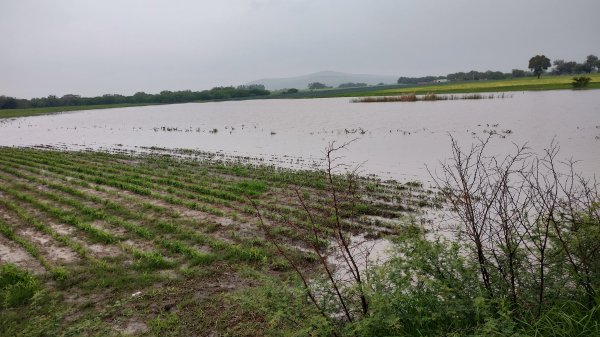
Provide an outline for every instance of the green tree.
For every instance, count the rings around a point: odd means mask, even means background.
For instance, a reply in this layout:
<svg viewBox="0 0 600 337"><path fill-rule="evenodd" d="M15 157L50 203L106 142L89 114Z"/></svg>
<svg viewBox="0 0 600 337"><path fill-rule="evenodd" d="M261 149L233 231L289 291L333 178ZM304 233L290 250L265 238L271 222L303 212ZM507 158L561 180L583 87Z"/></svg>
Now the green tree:
<svg viewBox="0 0 600 337"><path fill-rule="evenodd" d="M525 70L517 69L513 69L512 72L512 76L513 78L517 78L526 77L527 76L527 72Z"/></svg>
<svg viewBox="0 0 600 337"><path fill-rule="evenodd" d="M12 109L17 108L17 99L13 97L1 96L0 97L0 109Z"/></svg>
<svg viewBox="0 0 600 337"><path fill-rule="evenodd" d="M574 73L576 68L578 65L576 62L572 61L566 62L562 59L558 59L553 62L555 69L554 67L553 73L557 75L566 74L570 74Z"/></svg>
<svg viewBox="0 0 600 337"><path fill-rule="evenodd" d="M593 55L588 55L585 62L583 63L584 67L584 71L587 73L591 73L593 70L597 69L600 63L598 57L592 54Z"/></svg>
<svg viewBox="0 0 600 337"><path fill-rule="evenodd" d="M545 55L536 55L529 60L529 64L528 68L532 70L532 71L538 78L539 79L544 70L548 69L551 65L549 57L548 59Z"/></svg>

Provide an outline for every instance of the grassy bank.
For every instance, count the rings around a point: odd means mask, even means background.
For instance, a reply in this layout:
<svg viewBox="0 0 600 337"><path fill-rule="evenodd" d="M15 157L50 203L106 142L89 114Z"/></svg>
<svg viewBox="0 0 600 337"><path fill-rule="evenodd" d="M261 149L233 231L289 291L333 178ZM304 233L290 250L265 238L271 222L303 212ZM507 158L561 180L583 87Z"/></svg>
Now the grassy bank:
<svg viewBox="0 0 600 337"><path fill-rule="evenodd" d="M25 117L30 116L46 115L50 114L73 111L89 110L102 109L115 108L128 107L141 106L152 105L150 104L107 104L103 105L94 105L72 106L47 107L39 108L11 109L4 109L0 110L0 119L5 118Z"/></svg>
<svg viewBox="0 0 600 337"><path fill-rule="evenodd" d="M425 94L432 93L436 94L453 93L503 92L508 91L532 91L549 90L572 89L571 83L573 76L543 76L539 79L532 77L492 81L481 81L458 83L449 83L390 89L380 90L375 90L368 92L355 93L359 96L376 96L395 95L407 93ZM589 74L591 80L588 87L590 89L600 89L600 74Z"/></svg>
<svg viewBox="0 0 600 337"><path fill-rule="evenodd" d="M179 160L165 156L134 156L93 152L63 152L44 150L0 148L0 268L0 335L46 336L105 335L220 335L253 336L265 335L271 327L266 321L275 311L266 307L249 315L239 297L252 302L252 296L269 291L269 285L294 279L290 264L280 256L259 229L251 201L259 205L273 235L295 263L310 272L316 258L305 249L311 241L288 227L278 225L283 219L302 225L309 220L296 200L292 186L303 185L302 196L323 230L327 233L332 213L328 206L327 184L323 175L315 172L295 172L273 168ZM429 196L414 183L405 185L365 179L360 190L367 196L360 204L344 206L344 218L351 213L361 214L362 220L343 223L347 231L375 236L395 233L396 229L380 222L375 230L369 217L408 220L431 202Z"/></svg>

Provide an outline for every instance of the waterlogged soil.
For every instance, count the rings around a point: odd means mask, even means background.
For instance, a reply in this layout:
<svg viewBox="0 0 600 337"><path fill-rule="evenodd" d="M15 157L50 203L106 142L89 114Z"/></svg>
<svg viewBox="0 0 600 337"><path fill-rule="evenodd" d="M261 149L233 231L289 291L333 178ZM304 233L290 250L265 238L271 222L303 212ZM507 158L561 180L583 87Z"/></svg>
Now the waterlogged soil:
<svg viewBox="0 0 600 337"><path fill-rule="evenodd" d="M241 305L230 299L247 290L259 291L263 280L287 280L294 275L294 269L275 249L271 241L277 242L289 252L289 257L313 280L320 269L311 252L312 234L306 231L312 226L298 198L304 200L310 213L322 227L322 239L335 242L334 231L330 231L333 212L330 191L322 174L269 168L185 160L168 156L131 156L81 151L58 151L0 147L0 218L26 242L40 252L39 256L32 256L14 241L0 235L0 263L12 263L39 276L44 288L55 302L46 302L42 310L52 324L52 328L38 326L38 315L29 307L19 308L27 318L20 323L13 320L11 331L20 331L27 325L41 330L54 329L76 331L75 335L170 335L238 335L251 320L259 323L245 335L260 336L263 325L261 313L249 318ZM436 191L418 182L404 183L363 177L358 180L359 195L363 196L354 207L349 203L351 196L340 181L337 195L340 200L343 230L350 238L351 249L361 270L388 259L391 244L389 238L402 233L403 225L432 210L440 208L443 201ZM340 281L349 280L350 274L344 259L333 248L322 251ZM264 220L259 222L252 207L256 201ZM96 233L108 233L113 239L107 241ZM177 151L182 156L197 152ZM55 330L48 330L50 335L58 335Z"/></svg>
<svg viewBox="0 0 600 337"><path fill-rule="evenodd" d="M514 144L528 144L533 151L540 152L554 140L561 146L560 157L580 160L579 168L585 175L600 174L600 96L596 90L582 91L563 90L539 92L516 92L509 98L499 99L357 104L346 98L295 100L260 100L206 103L195 103L96 110L14 119L0 124L0 146L47 146L69 149L97 149L146 151L151 148L160 148L167 152L177 149L192 149L204 152L207 156L244 158L267 164L295 168L311 168L322 164L323 149L331 141L346 142L356 139L343 154L347 163L363 163L362 173L403 180L428 180L426 165L434 169L439 161L450 157L449 133L466 147L478 138L486 138L490 133L495 136L490 145L492 152L504 154L514 150Z"/></svg>

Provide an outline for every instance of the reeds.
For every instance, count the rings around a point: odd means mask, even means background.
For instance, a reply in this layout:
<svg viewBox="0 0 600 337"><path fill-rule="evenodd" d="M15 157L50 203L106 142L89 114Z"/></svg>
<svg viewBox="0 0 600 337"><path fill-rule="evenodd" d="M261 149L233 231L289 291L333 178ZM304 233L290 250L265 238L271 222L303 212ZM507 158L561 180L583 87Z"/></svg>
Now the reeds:
<svg viewBox="0 0 600 337"><path fill-rule="evenodd" d="M490 94L473 93L467 94L436 94L430 93L423 95L416 95L414 92L409 94L405 94L392 96L385 96L365 97L355 98L350 101L353 103L367 103L390 102L405 102L428 101L462 100L496 99L512 98L512 94L503 93L499 94L490 93Z"/></svg>

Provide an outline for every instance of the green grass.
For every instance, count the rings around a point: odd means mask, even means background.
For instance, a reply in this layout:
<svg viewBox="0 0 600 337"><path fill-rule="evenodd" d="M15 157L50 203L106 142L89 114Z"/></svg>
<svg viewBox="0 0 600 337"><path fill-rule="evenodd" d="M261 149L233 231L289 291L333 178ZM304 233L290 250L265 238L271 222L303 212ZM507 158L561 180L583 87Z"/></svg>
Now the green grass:
<svg viewBox="0 0 600 337"><path fill-rule="evenodd" d="M136 103L138 104L123 103L125 104L113 104L93 105L71 106L48 107L36 108L10 109L0 109L0 119L5 118L9 118L33 116L44 115L66 112L73 111L103 109L127 107L154 105L159 104Z"/></svg>
<svg viewBox="0 0 600 337"><path fill-rule="evenodd" d="M571 84L573 76L568 76L543 76L539 79L532 77L513 79L489 81L480 81L456 83L448 83L431 85L427 85L374 91L358 93L356 96L376 96L395 95L407 93L425 94L430 93L438 94L449 93L466 93L489 92L526 91L554 90L565 89L573 89ZM600 89L600 74L589 74L591 80L587 88L592 89Z"/></svg>

